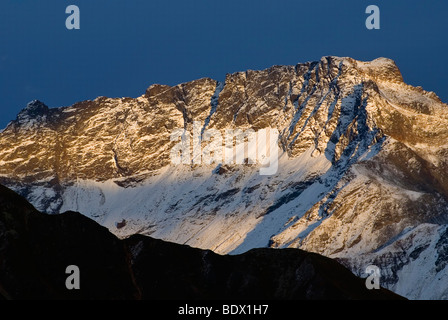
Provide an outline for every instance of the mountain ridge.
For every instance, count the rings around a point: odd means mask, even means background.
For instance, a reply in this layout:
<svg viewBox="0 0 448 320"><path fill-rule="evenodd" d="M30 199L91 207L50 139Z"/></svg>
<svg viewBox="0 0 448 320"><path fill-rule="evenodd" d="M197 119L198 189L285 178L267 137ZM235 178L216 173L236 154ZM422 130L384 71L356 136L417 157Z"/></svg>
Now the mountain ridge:
<svg viewBox="0 0 448 320"><path fill-rule="evenodd" d="M135 98L99 98L52 110L37 106L39 121L12 122L0 135L0 182L23 195L41 211L55 213L72 210L82 212L121 237L136 233L223 253L241 253L257 247L300 248L339 260L359 275L373 260L384 271L387 287L411 298L448 298L448 293L435 279L448 279L442 245L448 218L448 182L445 174L448 169L448 108L435 94L406 84L396 64L391 59L381 58L368 62L330 56L314 62L227 74L224 83L205 78L173 86L151 85L142 96ZM169 138L175 128L193 132L195 120L202 123L202 129L227 130L244 130L276 129L279 133L278 173L263 178L258 174L259 164L172 165L169 153L177 142ZM422 273L416 268L423 260L429 261ZM399 243L408 250L399 252Z"/></svg>

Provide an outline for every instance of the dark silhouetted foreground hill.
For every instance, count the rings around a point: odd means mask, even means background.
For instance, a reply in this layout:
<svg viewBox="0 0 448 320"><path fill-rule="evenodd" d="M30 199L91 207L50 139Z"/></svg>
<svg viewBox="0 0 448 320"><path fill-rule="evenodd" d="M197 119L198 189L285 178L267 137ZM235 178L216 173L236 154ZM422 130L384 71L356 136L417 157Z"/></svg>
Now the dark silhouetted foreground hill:
<svg viewBox="0 0 448 320"><path fill-rule="evenodd" d="M244 254L222 256L209 251L163 241L140 235L134 235L121 241L105 228L81 214L74 212L52 215L40 213L22 197L0 185L0 298L7 299L396 299L400 297L385 289L367 290L362 279L356 277L347 269L329 258L297 249L254 249ZM65 272L67 265L77 265L80 270L80 290L68 290L65 285L68 276Z"/></svg>

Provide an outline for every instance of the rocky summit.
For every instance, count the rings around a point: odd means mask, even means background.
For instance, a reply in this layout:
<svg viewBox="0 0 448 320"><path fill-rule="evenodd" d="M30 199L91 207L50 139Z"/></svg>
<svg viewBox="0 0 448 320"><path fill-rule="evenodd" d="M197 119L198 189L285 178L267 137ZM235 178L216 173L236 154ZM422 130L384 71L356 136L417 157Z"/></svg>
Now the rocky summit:
<svg viewBox="0 0 448 320"><path fill-rule="evenodd" d="M448 107L433 93L406 84L396 64L390 59L380 58L367 63L349 58L324 57L317 61L228 74L223 82L205 78L173 86L153 84L138 98L98 98L59 108L49 108L41 101L32 101L0 134L0 182L24 196L38 209L47 213L78 211L93 219L119 237L124 238L136 233L225 254L239 254L254 248L299 248L336 259L357 275L364 274L366 266L375 265L381 269L381 285L410 299L448 299L448 201ZM169 155L179 141L171 137L176 129L193 132L195 123L202 123L201 132L216 130L224 137L228 130L278 130L278 170L273 175L259 175L260 163L173 163ZM198 143L206 149L206 138Z"/></svg>

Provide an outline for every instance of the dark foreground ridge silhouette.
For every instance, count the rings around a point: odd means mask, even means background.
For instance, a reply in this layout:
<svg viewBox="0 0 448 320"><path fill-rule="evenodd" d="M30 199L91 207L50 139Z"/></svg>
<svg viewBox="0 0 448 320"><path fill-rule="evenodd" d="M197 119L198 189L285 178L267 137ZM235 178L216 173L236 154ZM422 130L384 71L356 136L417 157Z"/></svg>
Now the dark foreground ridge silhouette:
<svg viewBox="0 0 448 320"><path fill-rule="evenodd" d="M22 197L5 187L0 186L0 298L5 299L292 299L400 299L401 297L385 289L367 290L363 279L356 277L347 269L332 259L297 249L255 249L240 255L224 256L208 251L163 241L140 235L136 235L120 240L105 228L79 213L71 212L55 215L40 213ZM65 271L68 265L77 265L80 270L80 290L68 290L65 285L68 275Z"/></svg>

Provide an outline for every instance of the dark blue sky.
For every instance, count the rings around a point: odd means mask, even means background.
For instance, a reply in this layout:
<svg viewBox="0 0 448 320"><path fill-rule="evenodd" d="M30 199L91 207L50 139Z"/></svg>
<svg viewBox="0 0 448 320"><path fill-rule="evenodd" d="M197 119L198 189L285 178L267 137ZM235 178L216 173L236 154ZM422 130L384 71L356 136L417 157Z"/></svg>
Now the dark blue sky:
<svg viewBox="0 0 448 320"><path fill-rule="evenodd" d="M289 65L319 59L326 55L348 56L361 60L370 60L380 57L387 57L395 60L402 72L406 82L437 93L443 101L448 102L448 82L445 77L448 72L447 52L448 44L446 15L448 11L448 1L372 0L315 0L311 1L289 0L228 0L224 1L204 0L127 0L44 0L2 0L0 6L0 128L4 128L30 100L39 99L51 107L67 106L79 101L101 96L118 97L136 97L141 95L150 84L157 83L173 85L203 77L224 80L225 74L250 69L257 70L276 65ZM65 8L71 4L79 6L81 13L81 30L67 30ZM381 30L367 30L365 8L371 4L379 6L381 13Z"/></svg>

